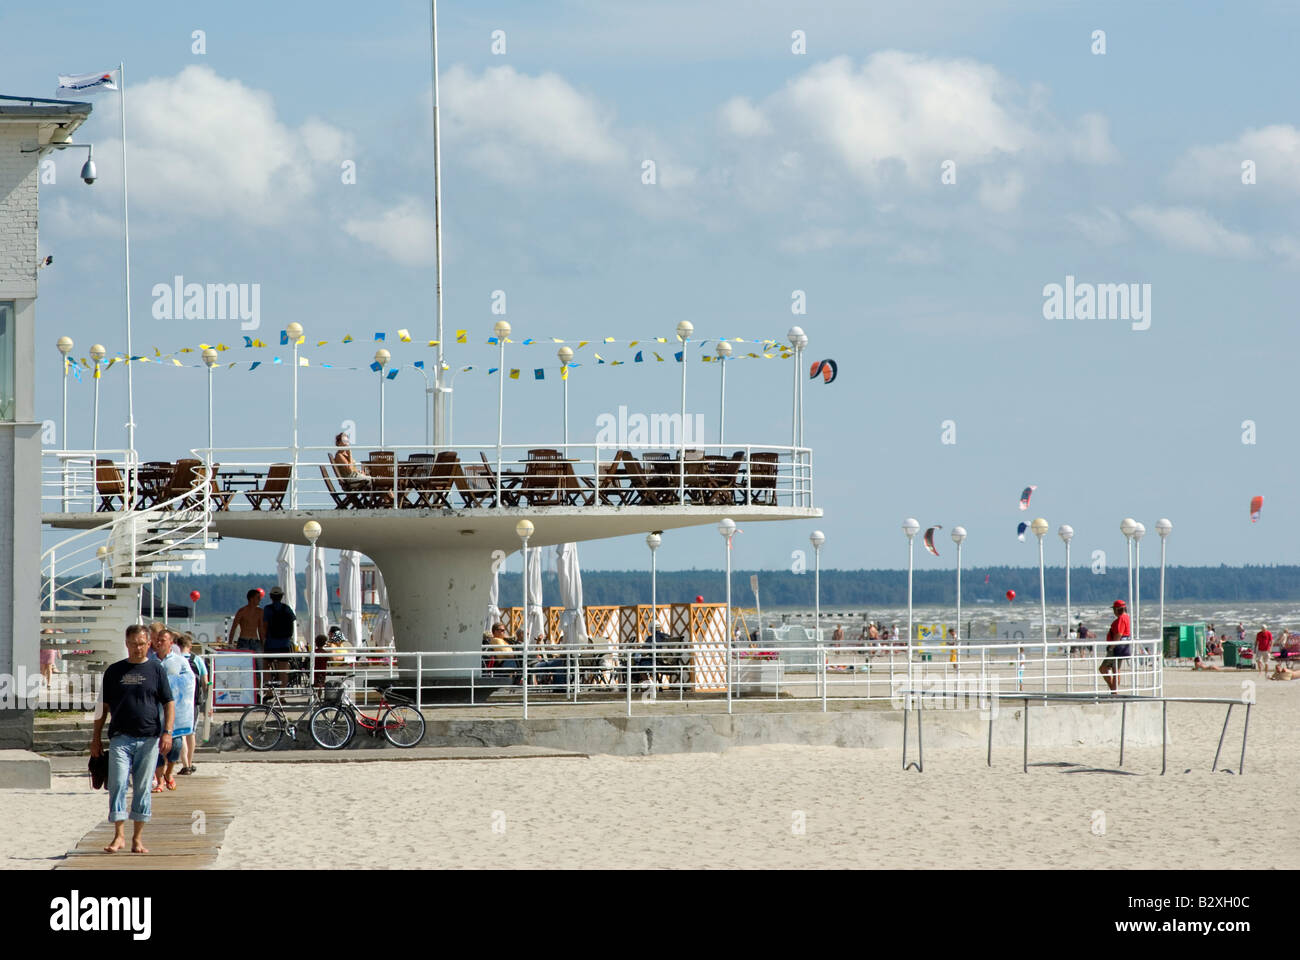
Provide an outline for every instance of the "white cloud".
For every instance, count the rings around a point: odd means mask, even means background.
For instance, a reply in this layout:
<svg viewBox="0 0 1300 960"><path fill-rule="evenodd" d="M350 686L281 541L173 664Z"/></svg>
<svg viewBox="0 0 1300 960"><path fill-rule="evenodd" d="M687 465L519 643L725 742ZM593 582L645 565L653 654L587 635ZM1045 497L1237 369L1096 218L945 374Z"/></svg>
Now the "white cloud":
<svg viewBox="0 0 1300 960"><path fill-rule="evenodd" d="M1076 132L1070 136L1071 155L1081 162L1098 165L1112 163L1119 159L1119 153L1111 141L1109 134L1109 119L1103 115L1095 113L1087 113L1080 118Z"/></svg>
<svg viewBox="0 0 1300 960"><path fill-rule="evenodd" d="M1300 194L1300 129L1290 125L1278 124L1256 129L1249 129L1234 140L1215 145L1195 147L1189 150L1177 161L1169 178L1173 187L1190 193L1220 195L1235 189L1274 191L1286 194ZM1256 170L1256 184L1246 188L1242 183L1242 163L1253 160Z"/></svg>
<svg viewBox="0 0 1300 960"><path fill-rule="evenodd" d="M1084 237L1099 246L1112 246L1120 243L1128 238L1129 231L1123 219L1114 211L1106 207L1101 207L1091 214L1068 214L1066 218Z"/></svg>
<svg viewBox="0 0 1300 960"><path fill-rule="evenodd" d="M433 262L435 254L434 218L421 203L411 198L404 198L395 205L374 217L348 219L343 228L349 235L382 251L395 261L407 265L425 265Z"/></svg>
<svg viewBox="0 0 1300 960"><path fill-rule="evenodd" d="M128 120L128 144L133 208L167 214L178 221L192 216L238 218L262 225L290 222L301 214L327 172L337 177L340 163L352 155L351 137L343 131L313 118L294 128L279 118L271 94L223 77L207 66L188 66L174 77L153 79L132 87ZM101 151L106 158L114 156L121 146L115 142Z"/></svg>
<svg viewBox="0 0 1300 960"><path fill-rule="evenodd" d="M741 137L752 137L771 133L771 125L763 113L746 98L738 96L724 103L719 112L725 128L734 135Z"/></svg>
<svg viewBox="0 0 1300 960"><path fill-rule="evenodd" d="M447 136L457 141L457 150L474 165L500 180L530 179L531 170L540 162L577 164L589 168L607 168L630 162L629 152L614 131L613 113L554 73L529 76L506 66L487 69L477 76L456 65L441 78Z"/></svg>
<svg viewBox="0 0 1300 960"><path fill-rule="evenodd" d="M1039 136L1030 126L1027 109L1017 103L1018 92L990 66L968 60L944 60L898 51L878 52L858 68L845 56L814 65L757 106L733 99L723 110L723 120L732 132L745 137L772 130L786 143L801 142L821 147L858 180L873 187L900 170L910 182L938 182L941 161L956 160L959 169L965 164L980 165L1015 156L1037 146Z"/></svg>
<svg viewBox="0 0 1300 960"><path fill-rule="evenodd" d="M1246 257L1253 254L1255 247L1250 237L1230 230L1202 210L1185 207L1170 207L1160 208L1143 205L1129 211L1128 216L1134 223L1172 247L1202 254L1233 257Z"/></svg>
<svg viewBox="0 0 1300 960"><path fill-rule="evenodd" d="M1024 178L1017 170L1011 170L1000 180L993 178L986 179L979 185L978 194L980 202L988 209L997 213L1007 213L1015 209L1024 190Z"/></svg>

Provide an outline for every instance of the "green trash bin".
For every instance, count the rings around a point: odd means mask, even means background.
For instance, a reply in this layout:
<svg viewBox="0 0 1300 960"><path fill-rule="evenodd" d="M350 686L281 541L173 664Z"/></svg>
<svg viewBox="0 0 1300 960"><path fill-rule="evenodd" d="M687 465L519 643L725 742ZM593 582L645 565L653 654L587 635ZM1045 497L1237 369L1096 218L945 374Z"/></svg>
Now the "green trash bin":
<svg viewBox="0 0 1300 960"><path fill-rule="evenodd" d="M1198 656L1204 657L1206 648L1206 624L1176 624L1164 626L1164 656L1168 659L1191 659Z"/></svg>
<svg viewBox="0 0 1300 960"><path fill-rule="evenodd" d="M1252 650L1252 645L1246 641L1228 640L1224 642L1223 659L1223 667L1253 667L1253 655L1248 662L1241 655L1242 650Z"/></svg>

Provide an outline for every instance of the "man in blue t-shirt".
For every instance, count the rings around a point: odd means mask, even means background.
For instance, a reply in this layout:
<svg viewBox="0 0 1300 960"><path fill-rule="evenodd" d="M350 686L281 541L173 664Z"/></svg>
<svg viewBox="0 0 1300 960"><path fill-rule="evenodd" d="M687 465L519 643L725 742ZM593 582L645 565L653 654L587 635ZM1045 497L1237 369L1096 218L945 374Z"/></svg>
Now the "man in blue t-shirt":
<svg viewBox="0 0 1300 960"><path fill-rule="evenodd" d="M149 633L144 625L136 624L127 628L125 638L127 658L111 665L105 672L90 745L91 757L98 757L105 752L101 739L105 721L110 714L108 757L108 786L111 818L116 834L104 851L113 853L125 847L126 796L128 781L134 791L129 817L134 823L131 852L148 853L142 842L143 827L151 815L151 778L160 746L165 753L171 749L175 707L171 690L162 662L148 659Z"/></svg>
<svg viewBox="0 0 1300 960"><path fill-rule="evenodd" d="M167 677L174 704L170 707L174 710L173 742L170 750L160 751L160 757L166 765L160 778L161 783L169 790L177 789L174 774L176 763L183 757L184 737L193 732L194 718L194 695L196 678L187 661L174 646L174 633L165 627L153 640L152 647Z"/></svg>
<svg viewBox="0 0 1300 960"><path fill-rule="evenodd" d="M270 592L271 602L263 609L265 640L265 653L270 654L285 654L293 651L294 646L293 641L296 629L296 617L292 608L283 602L284 591L277 585ZM278 656L267 662L267 668L274 672L278 680L283 684L287 677L289 665L289 657Z"/></svg>

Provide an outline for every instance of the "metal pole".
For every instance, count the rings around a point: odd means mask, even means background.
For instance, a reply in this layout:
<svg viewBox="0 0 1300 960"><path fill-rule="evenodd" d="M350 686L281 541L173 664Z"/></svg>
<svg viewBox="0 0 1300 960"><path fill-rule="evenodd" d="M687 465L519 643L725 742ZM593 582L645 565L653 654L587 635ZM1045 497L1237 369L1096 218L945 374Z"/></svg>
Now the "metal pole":
<svg viewBox="0 0 1300 960"><path fill-rule="evenodd" d="M523 663L522 667L523 699L523 718L528 719L528 688L529 684L528 667L529 615L528 551L528 538L522 538L523 574L523 630L524 636L522 654Z"/></svg>
<svg viewBox="0 0 1300 960"><path fill-rule="evenodd" d="M725 416L725 374L726 356L718 358L721 366L720 414L719 419L719 453L722 454L721 448L725 442L724 438Z"/></svg>
<svg viewBox="0 0 1300 960"><path fill-rule="evenodd" d="M726 581L726 614L725 618L726 628L726 684L728 713L732 713L732 639L731 600L731 547L733 535L727 535L726 542L727 561L726 566L727 574ZM683 362L685 359L685 352L683 352Z"/></svg>
<svg viewBox="0 0 1300 960"><path fill-rule="evenodd" d="M100 385L99 381L100 369L100 361L96 359L95 364L93 390L94 388L92 439L92 472L96 464L98 443L99 395Z"/></svg>
<svg viewBox="0 0 1300 960"><path fill-rule="evenodd" d="M504 364L504 354L505 336L498 336L499 358L499 366L497 372L499 379L498 419L497 458L496 478L497 482L497 507L503 506L502 489L503 485L502 470L503 403L504 395L504 382L506 375Z"/></svg>
<svg viewBox="0 0 1300 960"><path fill-rule="evenodd" d="M443 294L442 217L439 101L436 0L431 0L431 66L433 93L432 108L433 132L436 289L436 317L437 359L434 383L435 388L440 387L444 365ZM442 447L443 419L441 415L442 395L440 390L434 389L434 416L435 444Z"/></svg>
<svg viewBox="0 0 1300 960"><path fill-rule="evenodd" d="M208 471L208 477L211 482L212 451L213 443L213 365L208 365L208 455L207 459Z"/></svg>
<svg viewBox="0 0 1300 960"><path fill-rule="evenodd" d="M298 387L298 345L295 338L293 346L293 363L292 386L293 393L292 404L292 430L293 458L291 500L292 507L296 509L298 505L298 494L299 428Z"/></svg>
<svg viewBox="0 0 1300 960"><path fill-rule="evenodd" d="M62 449L67 450L70 448L68 440L67 425L67 388L69 361L67 355L61 355L63 369L62 384ZM65 472L66 470L66 459L65 461Z"/></svg>
<svg viewBox="0 0 1300 960"><path fill-rule="evenodd" d="M908 575L908 624L907 647L908 683L910 691L912 686L913 656L912 648L913 640L913 627L912 623L913 609L913 536L908 535L909 552Z"/></svg>
<svg viewBox="0 0 1300 960"><path fill-rule="evenodd" d="M1070 544L1068 540L1065 543L1065 577L1066 599L1065 634L1067 658L1072 654L1072 649L1068 644L1069 639L1071 616L1070 583Z"/></svg>
<svg viewBox="0 0 1300 960"><path fill-rule="evenodd" d="M1040 561L1040 612L1042 624L1043 662L1043 692L1047 690L1048 657L1047 628L1045 606L1044 550L1043 537L1041 534L1038 538Z"/></svg>
<svg viewBox="0 0 1300 960"><path fill-rule="evenodd" d="M562 379L563 397L563 419L564 457L568 457L569 436L568 399L568 385L567 378ZM563 371L568 368L562 367L561 372L563 377Z"/></svg>
<svg viewBox="0 0 1300 960"><path fill-rule="evenodd" d="M1140 637L1140 540L1134 540L1134 594L1133 621L1132 626L1134 643L1139 643Z"/></svg>
<svg viewBox="0 0 1300 960"><path fill-rule="evenodd" d="M961 631L961 570L962 572L961 559L962 543L957 543L957 582L956 587L957 591L956 602L957 635L958 647L960 647Z"/></svg>
<svg viewBox="0 0 1300 960"><path fill-rule="evenodd" d="M679 444L679 503L685 505L684 480L686 427L686 392L687 354L688 338L682 338L682 349L681 408Z"/></svg>
<svg viewBox="0 0 1300 960"><path fill-rule="evenodd" d="M1160 619L1159 634L1157 640L1157 644L1163 644L1164 613L1165 607L1165 571L1166 549L1166 538L1161 536L1161 562L1160 585Z"/></svg>
<svg viewBox="0 0 1300 960"><path fill-rule="evenodd" d="M126 86L123 62L119 64L122 153L124 229L124 278L128 400L128 444L131 466L135 465L135 431L133 397L132 327L130 293L130 258L129 203L126 151L126 109L125 102ZM135 490L138 480L132 480L131 505L136 503Z"/></svg>
<svg viewBox="0 0 1300 960"><path fill-rule="evenodd" d="M818 644L820 645L822 636L820 629L820 546L815 546L815 631Z"/></svg>
<svg viewBox="0 0 1300 960"><path fill-rule="evenodd" d="M385 385L384 368L382 364L378 372L379 380L379 406L380 428L380 444L381 448L385 446L385 410L384 406L385 392ZM397 470L396 465L394 465L394 474Z"/></svg>

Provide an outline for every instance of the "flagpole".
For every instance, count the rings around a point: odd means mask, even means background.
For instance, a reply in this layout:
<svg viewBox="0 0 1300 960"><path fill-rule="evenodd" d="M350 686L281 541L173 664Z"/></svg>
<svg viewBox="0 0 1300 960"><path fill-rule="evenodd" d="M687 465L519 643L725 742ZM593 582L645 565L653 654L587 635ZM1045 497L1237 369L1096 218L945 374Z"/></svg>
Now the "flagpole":
<svg viewBox="0 0 1300 960"><path fill-rule="evenodd" d="M432 103L434 179L436 286L436 313L437 363L435 371L434 410L434 444L440 447L444 441L445 432L443 420L444 398L441 389L444 361L442 274L441 199L440 140L438 65L436 32L437 27L436 0L431 0L431 25L432 77L433 98Z"/></svg>
<svg viewBox="0 0 1300 960"><path fill-rule="evenodd" d="M129 467L132 478L131 502L127 508L133 507L136 500L135 493L136 475L135 430L133 400L133 361L130 283L129 201L126 152L126 117L124 64L119 62L121 136L125 246L124 251L126 338L128 401L128 433Z"/></svg>

